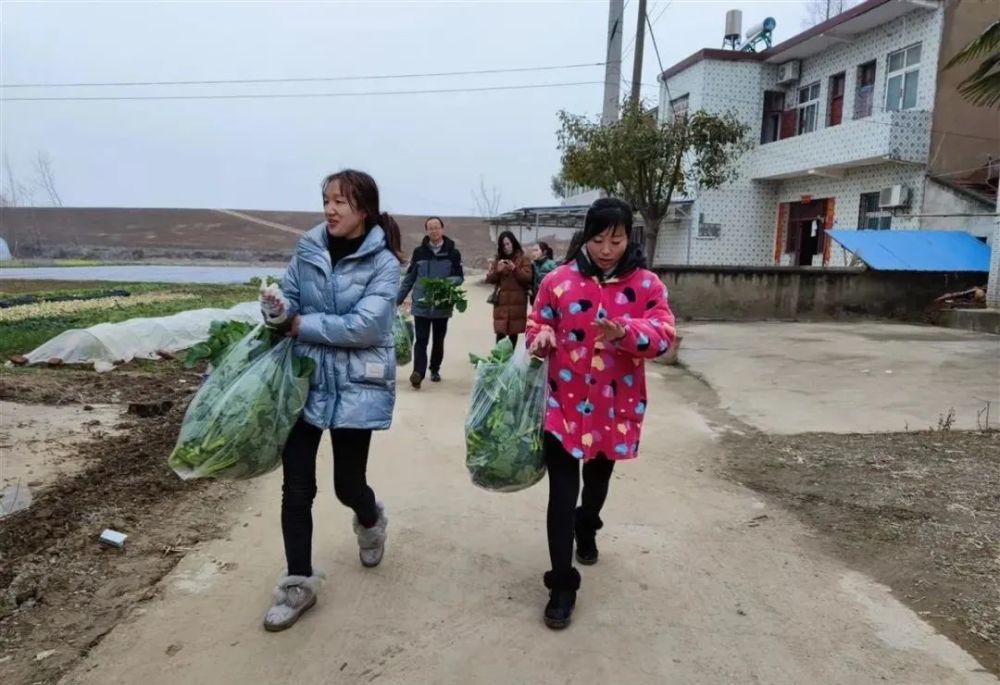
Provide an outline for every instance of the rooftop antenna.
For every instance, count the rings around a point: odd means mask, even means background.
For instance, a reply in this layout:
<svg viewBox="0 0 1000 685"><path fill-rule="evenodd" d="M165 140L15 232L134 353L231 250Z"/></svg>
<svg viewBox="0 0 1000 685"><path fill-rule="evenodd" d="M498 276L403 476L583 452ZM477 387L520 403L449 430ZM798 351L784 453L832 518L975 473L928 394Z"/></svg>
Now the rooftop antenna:
<svg viewBox="0 0 1000 685"><path fill-rule="evenodd" d="M742 11L737 9L727 11L725 19L725 30L722 48L725 49L737 50L740 45L742 37Z"/></svg>
<svg viewBox="0 0 1000 685"><path fill-rule="evenodd" d="M759 46L764 45L764 49L769 49L772 45L772 35L777 23L774 18L767 17L764 21L751 27L746 33L746 43L742 46L741 51L746 52L757 52Z"/></svg>

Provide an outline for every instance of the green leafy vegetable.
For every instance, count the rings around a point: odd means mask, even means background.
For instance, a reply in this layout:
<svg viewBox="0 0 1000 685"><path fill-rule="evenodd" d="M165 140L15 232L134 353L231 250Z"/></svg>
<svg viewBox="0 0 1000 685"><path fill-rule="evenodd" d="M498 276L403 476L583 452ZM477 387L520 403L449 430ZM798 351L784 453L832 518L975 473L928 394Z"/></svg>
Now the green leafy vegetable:
<svg viewBox="0 0 1000 685"><path fill-rule="evenodd" d="M293 342L259 326L230 347L193 399L186 412L176 446L168 459L170 467L183 479L213 477L235 479L248 478L267 473L280 465L282 452L289 432L301 413L309 393L309 378L316 368L313 359L295 357Z"/></svg>
<svg viewBox="0 0 1000 685"><path fill-rule="evenodd" d="M274 284L280 284L282 279L279 277L271 276L267 276L262 279L260 276L254 276L249 279L248 284L255 287L260 287L261 285L268 286Z"/></svg>
<svg viewBox="0 0 1000 685"><path fill-rule="evenodd" d="M514 356L514 347L508 339L503 339L486 358L470 355L470 360L477 366L469 414L466 421L466 464L474 484L489 490L500 492L514 492L531 486L541 479L545 472L542 444L542 429L546 388L545 366L541 360Z"/></svg>
<svg viewBox="0 0 1000 685"><path fill-rule="evenodd" d="M423 289L424 293L420 303L432 309L439 310L454 309L461 313L466 311L468 304L465 290L459 286L446 279L428 278L421 278L419 282Z"/></svg>
<svg viewBox="0 0 1000 685"><path fill-rule="evenodd" d="M242 321L232 320L230 321L213 321L210 326L208 340L197 344L188 350L184 363L185 368L192 368L201 361L207 360L215 367L231 346L244 337L253 329L253 325Z"/></svg>
<svg viewBox="0 0 1000 685"><path fill-rule="evenodd" d="M410 363L412 359L413 344L414 334L412 322L408 321L402 313L397 312L393 326L396 360L398 365L406 365Z"/></svg>

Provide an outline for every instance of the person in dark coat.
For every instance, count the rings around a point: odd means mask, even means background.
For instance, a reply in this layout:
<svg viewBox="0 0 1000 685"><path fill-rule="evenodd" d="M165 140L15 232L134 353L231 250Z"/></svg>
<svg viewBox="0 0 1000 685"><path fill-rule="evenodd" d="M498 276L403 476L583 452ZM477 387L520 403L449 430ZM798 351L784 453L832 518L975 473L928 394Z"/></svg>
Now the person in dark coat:
<svg viewBox="0 0 1000 685"><path fill-rule="evenodd" d="M513 233L506 231L499 236L497 257L492 263L486 278L487 282L495 286L493 301L493 322L497 343L507 336L516 347L518 336L526 330L529 291L533 285L534 273L531 259L526 255Z"/></svg>
<svg viewBox="0 0 1000 685"><path fill-rule="evenodd" d="M415 249L397 298L397 304L402 304L411 291L413 295L411 311L413 315L416 335L413 359L414 368L410 378L411 385L416 389L420 388L428 369L427 343L433 340L429 362L432 383L441 381L440 370L444 354L444 345L449 320L453 313L451 308L443 309L433 309L424 302L424 288L419 281L423 278L446 279L456 285L463 284L464 274L461 254L453 241L445 235L444 222L440 217L430 217L425 222L425 237L420 245Z"/></svg>

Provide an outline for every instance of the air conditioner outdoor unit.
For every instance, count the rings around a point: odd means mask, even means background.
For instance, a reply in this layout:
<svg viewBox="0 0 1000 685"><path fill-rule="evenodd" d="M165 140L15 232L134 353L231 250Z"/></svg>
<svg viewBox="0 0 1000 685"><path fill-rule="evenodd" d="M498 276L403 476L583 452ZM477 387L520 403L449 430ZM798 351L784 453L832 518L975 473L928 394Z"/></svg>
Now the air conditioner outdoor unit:
<svg viewBox="0 0 1000 685"><path fill-rule="evenodd" d="M671 205L668 210L667 217L667 221L682 221L690 218L690 207L686 205Z"/></svg>
<svg viewBox="0 0 1000 685"><path fill-rule="evenodd" d="M896 185L884 188L880 191L879 204L879 208L890 208L903 207L908 205L910 200L910 191L908 187L903 185Z"/></svg>
<svg viewBox="0 0 1000 685"><path fill-rule="evenodd" d="M796 82L800 79L800 62L795 60L779 65L778 70L778 75L777 84L786 84Z"/></svg>

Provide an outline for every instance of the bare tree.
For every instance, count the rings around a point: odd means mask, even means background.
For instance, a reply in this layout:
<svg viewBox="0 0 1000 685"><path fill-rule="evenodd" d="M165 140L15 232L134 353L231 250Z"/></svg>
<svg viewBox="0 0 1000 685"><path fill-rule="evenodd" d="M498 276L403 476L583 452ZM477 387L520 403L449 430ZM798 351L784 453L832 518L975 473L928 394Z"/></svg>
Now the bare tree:
<svg viewBox="0 0 1000 685"><path fill-rule="evenodd" d="M803 27L806 28L812 27L838 15L859 4L863 0L809 0L806 4L806 17L803 21Z"/></svg>
<svg viewBox="0 0 1000 685"><path fill-rule="evenodd" d="M10 162L9 155L5 152L3 156L3 172L0 181L0 208L17 207L21 205L23 188L17 181ZM6 237L11 254L17 257L19 244L19 233L15 222L5 222Z"/></svg>
<svg viewBox="0 0 1000 685"><path fill-rule="evenodd" d="M36 182L39 187L48 197L49 203L55 207L62 207L63 203L56 187L51 157L44 151L39 151L35 161Z"/></svg>
<svg viewBox="0 0 1000 685"><path fill-rule="evenodd" d="M478 190L473 191L472 195L477 207L479 215L485 218L492 218L498 215L501 202L501 195L499 191L496 187L487 188L484 178L481 176Z"/></svg>
<svg viewBox="0 0 1000 685"><path fill-rule="evenodd" d="M3 155L3 178L0 184L0 206L9 207L20 207L22 202L23 188L17 181L10 162L9 155L5 152Z"/></svg>

